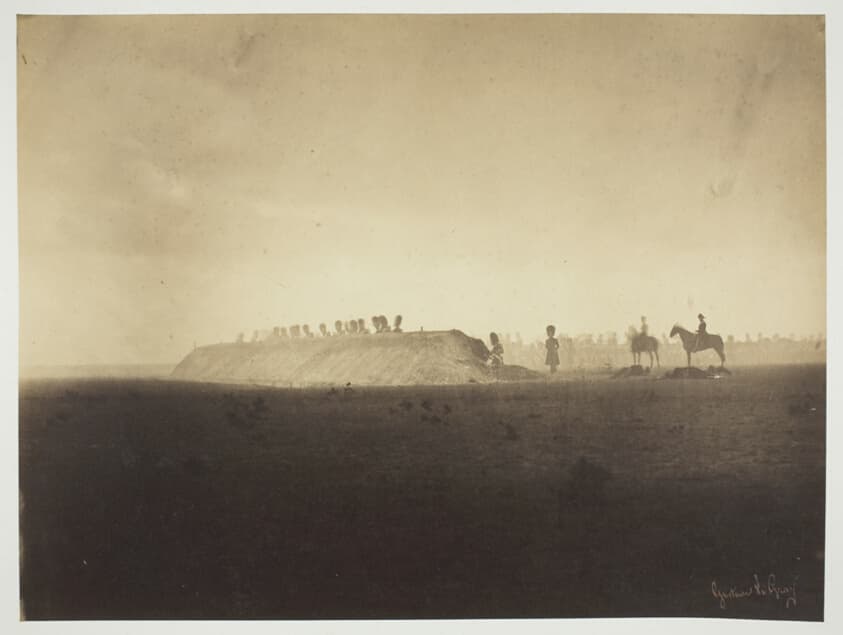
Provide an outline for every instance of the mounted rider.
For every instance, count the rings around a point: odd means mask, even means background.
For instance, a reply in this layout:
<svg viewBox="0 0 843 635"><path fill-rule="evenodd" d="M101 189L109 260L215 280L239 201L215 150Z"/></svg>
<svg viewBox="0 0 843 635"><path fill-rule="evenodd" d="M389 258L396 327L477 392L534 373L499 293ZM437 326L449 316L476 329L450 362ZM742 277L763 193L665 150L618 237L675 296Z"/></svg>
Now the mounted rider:
<svg viewBox="0 0 843 635"><path fill-rule="evenodd" d="M696 339L694 349L694 351L698 351L701 344L704 343L707 336L707 326L705 321L705 317L702 313L698 314L699 324L696 334Z"/></svg>

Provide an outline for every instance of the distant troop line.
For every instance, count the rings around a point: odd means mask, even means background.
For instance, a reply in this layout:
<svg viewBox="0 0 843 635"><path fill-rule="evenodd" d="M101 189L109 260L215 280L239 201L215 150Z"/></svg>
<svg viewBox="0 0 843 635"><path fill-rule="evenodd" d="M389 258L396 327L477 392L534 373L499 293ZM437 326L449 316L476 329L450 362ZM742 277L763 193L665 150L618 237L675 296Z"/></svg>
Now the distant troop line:
<svg viewBox="0 0 843 635"><path fill-rule="evenodd" d="M346 320L335 320L332 332L325 322L320 323L318 327L319 336L326 337L357 335L365 335L373 333L398 333L403 332L401 326L403 319L400 314L395 316L391 327L388 319L383 315L371 316L372 329L367 328L365 318ZM256 342L271 339L298 338L314 338L318 335L311 330L309 324L295 324L288 327L276 325L268 335L262 335L260 331L255 330L252 335L251 342ZM237 335L236 342L245 343L245 334L242 332Z"/></svg>

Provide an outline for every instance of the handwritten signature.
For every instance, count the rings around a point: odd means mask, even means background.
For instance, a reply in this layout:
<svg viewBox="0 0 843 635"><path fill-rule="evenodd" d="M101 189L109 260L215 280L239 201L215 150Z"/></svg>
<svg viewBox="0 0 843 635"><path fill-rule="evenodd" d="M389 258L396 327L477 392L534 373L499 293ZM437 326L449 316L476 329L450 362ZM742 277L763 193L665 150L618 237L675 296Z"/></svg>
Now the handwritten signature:
<svg viewBox="0 0 843 635"><path fill-rule="evenodd" d="M776 578L775 574L768 575L765 584L760 580L758 574L753 574L753 580L750 585L743 587L731 586L727 589L719 587L715 579L711 584L711 593L719 602L720 608L726 610L728 601L753 597L769 597L779 601L784 600L786 609L797 605L796 586L798 576L794 577L793 582L789 585L779 585Z"/></svg>

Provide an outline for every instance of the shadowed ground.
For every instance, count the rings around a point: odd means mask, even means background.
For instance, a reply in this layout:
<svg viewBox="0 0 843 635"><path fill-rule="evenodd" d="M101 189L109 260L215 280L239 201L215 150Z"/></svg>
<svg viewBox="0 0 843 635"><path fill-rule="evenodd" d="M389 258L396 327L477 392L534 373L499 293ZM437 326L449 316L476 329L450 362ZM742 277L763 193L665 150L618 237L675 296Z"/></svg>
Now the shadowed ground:
<svg viewBox="0 0 843 635"><path fill-rule="evenodd" d="M315 618L704 616L821 620L823 612L825 428L825 367L746 368L719 380L596 379L465 386L291 390L147 380L32 380L21 384L22 597L26 619L165 618ZM710 588L750 587L753 575L775 575L779 586L796 582L796 606L769 595L728 600L724 610Z"/></svg>

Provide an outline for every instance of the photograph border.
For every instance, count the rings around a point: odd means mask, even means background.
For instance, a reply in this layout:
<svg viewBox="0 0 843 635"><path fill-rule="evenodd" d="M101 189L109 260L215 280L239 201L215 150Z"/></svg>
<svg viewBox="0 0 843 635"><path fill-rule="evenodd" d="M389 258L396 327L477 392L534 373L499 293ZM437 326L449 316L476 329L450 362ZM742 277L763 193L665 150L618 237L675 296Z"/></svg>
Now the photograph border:
<svg viewBox="0 0 843 635"><path fill-rule="evenodd" d="M0 41L14 48L16 36L16 14L277 13L691 13L826 14L827 222L827 430L825 622L821 623L787 622L707 618L497 620L327 621L236 622L236 627L251 631L308 633L343 632L361 633L388 632L414 633L423 631L464 632L467 626L479 633L526 630L532 633L645 631L648 635L677 632L709 632L712 627L728 632L840 632L841 622L835 600L843 590L837 578L840 567L840 512L835 500L840 492L840 469L831 458L841 453L838 408L841 380L837 367L841 348L833 326L843 324L837 272L843 271L839 246L843 238L840 216L840 181L829 176L843 173L839 159L841 98L840 79L843 11L839 2L794 1L690 2L536 2L403 2L370 1L364 2L191 1L187 0L137 2L132 0L121 2L86 1L80 2L18 1L2 5ZM3 142L2 194L5 202L0 235L4 241L2 275L3 332L1 361L3 377L1 398L5 414L2 441L2 522L0 526L0 597L4 631L20 628L28 632L55 631L78 633L112 632L116 628L130 633L158 631L227 632L234 626L226 621L148 622L19 622L18 493L18 337L19 319L17 197L16 52L8 50L0 59L5 89L2 94Z"/></svg>

